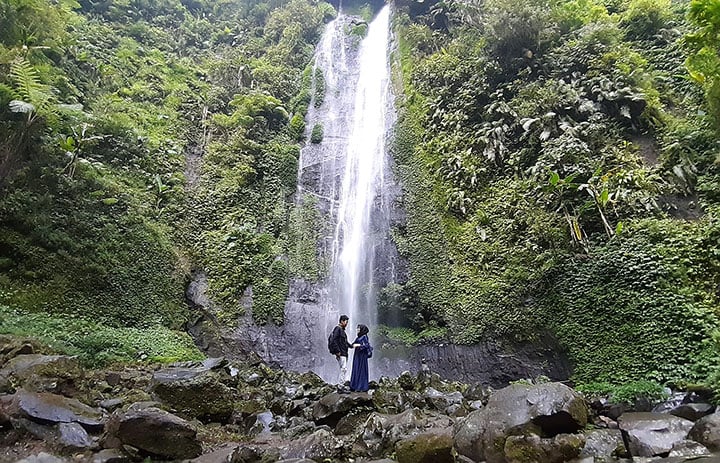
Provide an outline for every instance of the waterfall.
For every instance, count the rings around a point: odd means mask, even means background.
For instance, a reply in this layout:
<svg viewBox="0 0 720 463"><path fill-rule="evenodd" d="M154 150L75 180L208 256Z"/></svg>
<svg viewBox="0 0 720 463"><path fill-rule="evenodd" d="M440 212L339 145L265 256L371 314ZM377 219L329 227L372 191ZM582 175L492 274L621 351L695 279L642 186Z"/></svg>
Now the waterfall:
<svg viewBox="0 0 720 463"><path fill-rule="evenodd" d="M362 40L350 31L361 26L355 18L341 14L328 25L316 52L313 76L322 73L324 86L323 102L318 105L317 78L314 85L313 98L306 118L309 136L315 124L323 124L323 141L319 144L309 143L301 152L299 175L299 196L310 194L318 199L320 209L331 225L324 242L320 243L320 253L329 259L329 271L323 286L321 301L323 319L320 324L328 334L337 323L340 313L351 317L347 330L349 341L354 338L356 325L363 323L373 329L377 323L376 304L376 290L393 279L393 261L397 254L390 240L390 206L394 184L390 173L387 146L388 134L394 122L394 111L390 88L389 48L390 44L389 6L385 6L369 25L366 36ZM312 368L327 380L335 379L337 367L333 359L326 355Z"/></svg>

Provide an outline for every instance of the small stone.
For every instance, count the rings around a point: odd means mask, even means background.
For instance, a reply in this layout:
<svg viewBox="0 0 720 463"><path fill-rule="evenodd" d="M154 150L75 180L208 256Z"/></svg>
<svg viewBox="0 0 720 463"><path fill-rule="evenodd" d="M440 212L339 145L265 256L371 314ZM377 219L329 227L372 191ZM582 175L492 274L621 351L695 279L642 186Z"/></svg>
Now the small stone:
<svg viewBox="0 0 720 463"><path fill-rule="evenodd" d="M130 457L118 449L105 449L92 456L91 463L129 463L132 461Z"/></svg>

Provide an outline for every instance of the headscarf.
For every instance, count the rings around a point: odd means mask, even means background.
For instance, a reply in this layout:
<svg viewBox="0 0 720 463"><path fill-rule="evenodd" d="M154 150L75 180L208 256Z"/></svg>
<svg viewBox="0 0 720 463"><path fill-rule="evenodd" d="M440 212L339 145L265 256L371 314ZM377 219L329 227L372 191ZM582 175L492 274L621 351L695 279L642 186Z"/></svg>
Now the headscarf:
<svg viewBox="0 0 720 463"><path fill-rule="evenodd" d="M358 337L360 337L369 333L369 329L366 325L362 324L359 324L358 326L359 330Z"/></svg>

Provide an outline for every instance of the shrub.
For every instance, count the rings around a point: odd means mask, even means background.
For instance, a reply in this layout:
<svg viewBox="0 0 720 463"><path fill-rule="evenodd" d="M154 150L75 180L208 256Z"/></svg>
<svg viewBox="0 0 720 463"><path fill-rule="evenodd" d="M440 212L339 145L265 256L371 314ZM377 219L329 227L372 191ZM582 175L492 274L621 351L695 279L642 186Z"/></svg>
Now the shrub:
<svg viewBox="0 0 720 463"><path fill-rule="evenodd" d="M311 133L310 141L314 144L318 144L322 142L323 138L323 125L318 123L313 126Z"/></svg>

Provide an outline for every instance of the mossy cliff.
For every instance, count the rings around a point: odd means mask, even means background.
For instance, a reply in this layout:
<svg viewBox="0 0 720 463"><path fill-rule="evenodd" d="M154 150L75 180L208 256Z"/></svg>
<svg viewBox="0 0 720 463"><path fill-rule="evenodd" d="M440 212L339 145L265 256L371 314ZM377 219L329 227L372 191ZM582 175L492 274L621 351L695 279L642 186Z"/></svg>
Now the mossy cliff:
<svg viewBox="0 0 720 463"><path fill-rule="evenodd" d="M718 205L717 121L702 86L688 82L685 61L698 49L685 45L697 26L686 18L686 4L627 2L561 2L496 0L478 10L464 4L402 2L396 21L400 42L396 75L402 98L395 153L404 192L407 226L395 231L398 247L410 261L410 281L391 293L404 295L391 310L399 311L416 333L444 330L454 343L470 344L486 339L529 341L550 335L557 338L575 364L574 379L583 383L599 379L618 384L631 378L661 381L705 381L718 367L717 345L720 269Z"/></svg>

